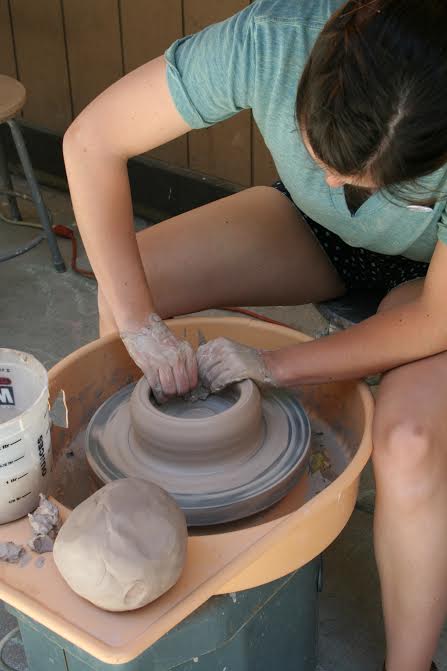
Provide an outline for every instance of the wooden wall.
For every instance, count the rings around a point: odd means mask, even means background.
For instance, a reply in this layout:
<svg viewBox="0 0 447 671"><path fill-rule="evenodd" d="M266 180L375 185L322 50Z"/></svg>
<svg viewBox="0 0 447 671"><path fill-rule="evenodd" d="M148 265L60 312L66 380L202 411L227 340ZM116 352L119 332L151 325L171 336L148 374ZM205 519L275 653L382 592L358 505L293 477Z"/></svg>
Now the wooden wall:
<svg viewBox="0 0 447 671"><path fill-rule="evenodd" d="M126 73L163 52L177 37L197 31L205 26L225 18L246 6L252 0L0 0L0 73L18 77L26 87L28 96L23 116L24 120L62 134L71 121L97 94ZM152 152L154 157L178 166L187 167L244 185L272 183L276 175L272 160L248 111L244 112L212 128L193 132Z"/></svg>

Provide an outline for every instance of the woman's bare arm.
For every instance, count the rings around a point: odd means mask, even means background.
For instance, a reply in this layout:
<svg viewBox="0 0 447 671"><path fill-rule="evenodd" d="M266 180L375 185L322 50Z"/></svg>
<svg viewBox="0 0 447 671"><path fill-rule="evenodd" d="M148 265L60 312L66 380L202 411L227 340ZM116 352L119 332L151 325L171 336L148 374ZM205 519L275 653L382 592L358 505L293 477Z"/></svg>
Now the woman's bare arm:
<svg viewBox="0 0 447 671"><path fill-rule="evenodd" d="M357 325L323 338L288 348L266 353L264 362L281 385L292 386L297 383L317 383L327 381L361 377L389 370L411 362L440 353L447 350L447 245L438 241L429 269L421 296L405 304L387 309Z"/></svg>
<svg viewBox="0 0 447 671"><path fill-rule="evenodd" d="M186 133L191 129L176 110L169 91L166 78L166 62L162 56L132 72L114 84L91 103L70 126L64 137L64 156L76 221L99 285L111 309L119 330L138 329L154 309L150 288L147 282L138 250L134 231L132 207L126 161L131 157L152 149Z"/></svg>
<svg viewBox="0 0 447 671"><path fill-rule="evenodd" d="M408 302L388 308L359 324L329 336L301 344L270 351L261 351L224 338L215 339L200 347L198 353L198 364L201 377L212 390L216 391L235 381L250 378L262 384L271 384L286 387L361 377L389 370L411 362L447 351L447 311L445 297L447 293L447 244L438 242L421 295Z"/></svg>

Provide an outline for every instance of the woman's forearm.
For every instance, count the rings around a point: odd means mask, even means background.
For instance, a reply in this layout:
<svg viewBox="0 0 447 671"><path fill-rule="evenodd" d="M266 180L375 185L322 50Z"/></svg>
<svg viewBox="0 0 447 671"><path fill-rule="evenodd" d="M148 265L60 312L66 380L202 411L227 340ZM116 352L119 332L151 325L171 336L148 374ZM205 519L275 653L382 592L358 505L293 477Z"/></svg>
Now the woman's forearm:
<svg viewBox="0 0 447 671"><path fill-rule="evenodd" d="M76 137L66 137L64 141L64 156L75 216L85 248L101 289L110 306L119 329L128 329L141 326L146 316L153 310L153 301L143 268L137 245L134 229L132 207L126 161L122 157L112 156L103 148L95 146L95 139L81 133Z"/></svg>
<svg viewBox="0 0 447 671"><path fill-rule="evenodd" d="M301 383L313 383L362 377L386 371L404 364L447 350L447 320L427 307L421 299L377 314L365 321L348 329L320 339L266 353L266 362L278 383L283 386L290 386Z"/></svg>

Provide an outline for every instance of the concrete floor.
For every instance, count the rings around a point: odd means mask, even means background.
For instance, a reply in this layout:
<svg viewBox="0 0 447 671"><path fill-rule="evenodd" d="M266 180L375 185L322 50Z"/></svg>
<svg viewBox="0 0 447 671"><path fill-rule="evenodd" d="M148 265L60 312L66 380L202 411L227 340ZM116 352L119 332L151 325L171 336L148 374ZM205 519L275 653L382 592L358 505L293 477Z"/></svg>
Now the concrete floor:
<svg viewBox="0 0 447 671"><path fill-rule="evenodd" d="M0 296L0 345L30 352L49 368L66 355L97 336L96 284L70 271L60 275L53 270L46 244L43 243L28 254L0 265L0 278L2 289ZM320 671L378 671L381 667L384 649L378 580L373 556L372 533L372 513L367 505L355 511L343 533L324 554L324 586L320 604ZM324 329L325 324L312 306L266 308L261 311L309 334L314 334ZM73 224L73 216L67 195L44 188L44 197L53 214L55 223ZM8 249L33 235L33 231L0 224L0 251ZM15 669L27 669L20 643L11 642L5 652L5 660ZM437 659L441 671L447 671L447 632L441 638ZM370 468L366 468L362 480L361 493L367 499L374 487ZM0 637L14 626L14 619L0 608ZM71 250L68 241L61 240L61 250L68 263ZM87 266L87 261L81 251L81 265Z"/></svg>

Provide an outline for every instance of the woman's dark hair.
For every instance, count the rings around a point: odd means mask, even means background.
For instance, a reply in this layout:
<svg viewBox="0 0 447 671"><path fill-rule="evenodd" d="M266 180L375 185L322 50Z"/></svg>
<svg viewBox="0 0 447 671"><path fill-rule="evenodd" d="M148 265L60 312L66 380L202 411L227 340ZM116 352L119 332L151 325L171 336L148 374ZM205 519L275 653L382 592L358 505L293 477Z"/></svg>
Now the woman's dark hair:
<svg viewBox="0 0 447 671"><path fill-rule="evenodd" d="M342 176L371 176L378 186L393 191L392 187L407 182L413 182L447 164L447 0L349 0L330 19L317 39L304 70L298 88L296 104L297 121L318 159Z"/></svg>

